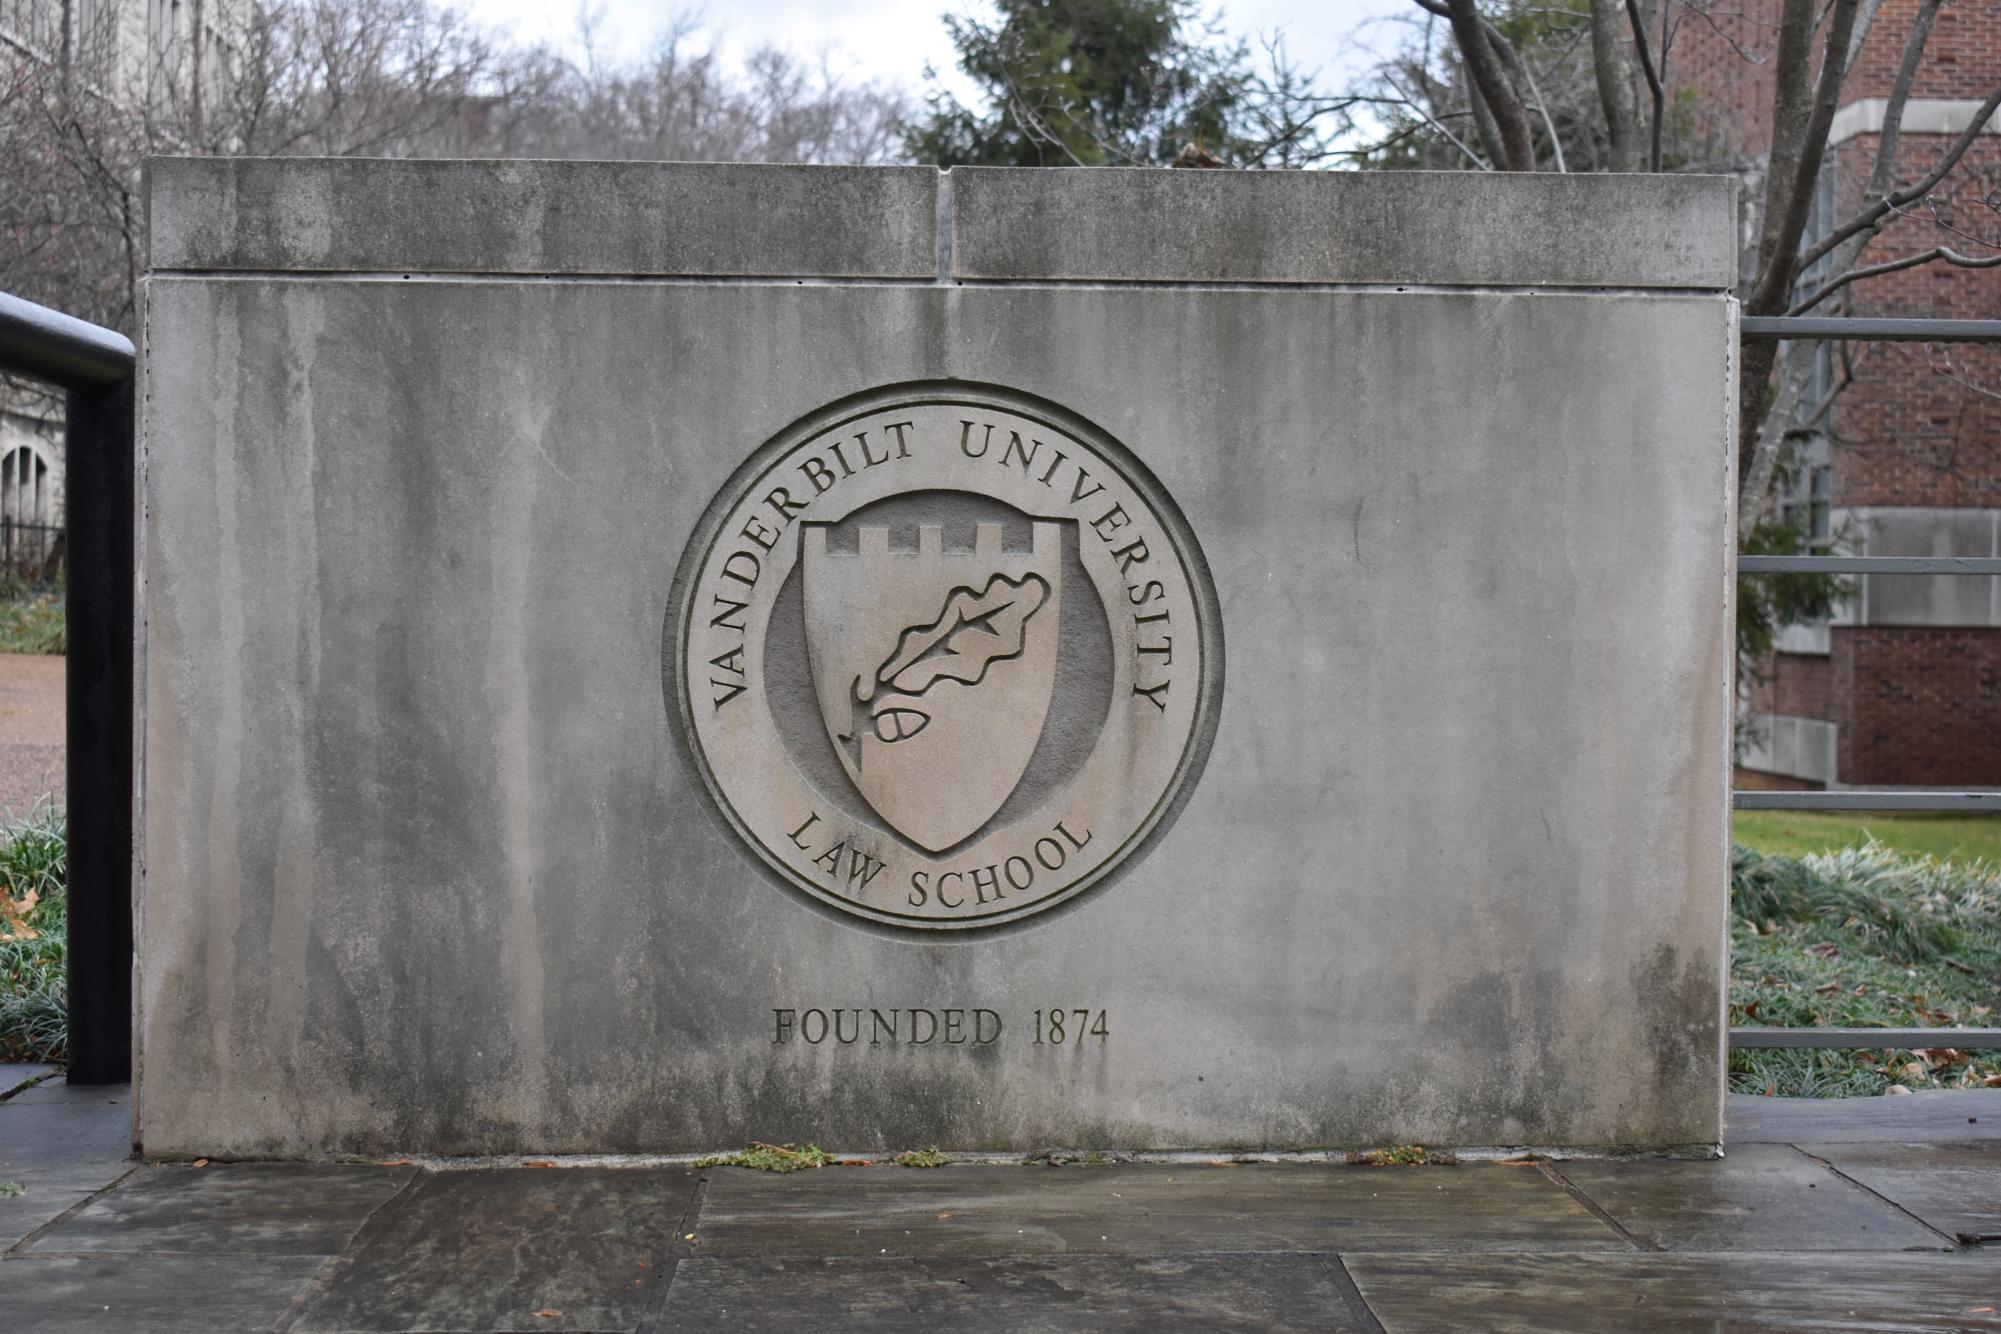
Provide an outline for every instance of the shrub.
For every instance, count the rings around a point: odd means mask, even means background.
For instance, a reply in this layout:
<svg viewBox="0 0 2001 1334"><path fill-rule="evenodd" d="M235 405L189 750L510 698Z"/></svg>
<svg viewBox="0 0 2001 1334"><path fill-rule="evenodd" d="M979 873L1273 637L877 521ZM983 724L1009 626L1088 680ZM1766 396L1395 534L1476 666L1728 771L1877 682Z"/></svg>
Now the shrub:
<svg viewBox="0 0 2001 1334"><path fill-rule="evenodd" d="M65 822L58 812L45 804L26 823L0 830L0 1062L63 1062L67 1054L66 927L67 916Z"/></svg>

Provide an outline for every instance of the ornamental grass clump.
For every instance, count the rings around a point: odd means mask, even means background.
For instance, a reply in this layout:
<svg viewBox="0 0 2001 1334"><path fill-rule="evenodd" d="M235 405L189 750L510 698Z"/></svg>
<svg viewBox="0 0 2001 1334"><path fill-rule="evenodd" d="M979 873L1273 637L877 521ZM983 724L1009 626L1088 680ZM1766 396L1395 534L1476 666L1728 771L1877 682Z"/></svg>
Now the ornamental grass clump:
<svg viewBox="0 0 2001 1334"><path fill-rule="evenodd" d="M1989 1027L2001 999L2001 868L1976 858L1963 861L1903 855L1874 843L1794 858L1736 849L1733 859L1731 1024L1776 1027ZM1953 1047L1951 1033L1941 1032L1934 1045L1910 1049L1746 1050L1731 1054L1731 1084L1734 1091L1785 1096L1857 1096L1920 1088L2001 1086L2001 1053Z"/></svg>
<svg viewBox="0 0 2001 1334"><path fill-rule="evenodd" d="M0 1062L63 1062L67 1056L66 927L67 916L65 826L62 815L45 805L25 822L0 830Z"/></svg>

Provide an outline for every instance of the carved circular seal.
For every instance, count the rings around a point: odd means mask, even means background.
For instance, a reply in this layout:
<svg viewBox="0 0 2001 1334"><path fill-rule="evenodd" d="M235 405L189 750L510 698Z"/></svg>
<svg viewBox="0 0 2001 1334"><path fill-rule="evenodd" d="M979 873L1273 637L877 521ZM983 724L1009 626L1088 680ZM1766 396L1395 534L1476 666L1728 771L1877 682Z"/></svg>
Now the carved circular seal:
<svg viewBox="0 0 2001 1334"><path fill-rule="evenodd" d="M663 640L667 704L720 811L772 871L816 902L874 923L917 929L983 928L1040 913L1103 883L1165 827L1205 761L1220 696L1223 642L1205 561L1180 512L1144 466L1105 433L1072 413L1013 391L955 383L895 386L843 401L787 427L738 469L697 526L681 565Z"/></svg>

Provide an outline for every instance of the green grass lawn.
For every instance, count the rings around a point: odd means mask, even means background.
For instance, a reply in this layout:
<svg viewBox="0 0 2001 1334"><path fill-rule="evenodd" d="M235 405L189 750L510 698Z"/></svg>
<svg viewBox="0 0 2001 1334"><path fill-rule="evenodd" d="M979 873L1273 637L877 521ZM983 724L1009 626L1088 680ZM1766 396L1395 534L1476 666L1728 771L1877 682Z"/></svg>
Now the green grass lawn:
<svg viewBox="0 0 2001 1334"><path fill-rule="evenodd" d="M66 646L66 607L64 588L59 584L29 583L10 577L0 577L0 653L62 654Z"/></svg>
<svg viewBox="0 0 2001 1334"><path fill-rule="evenodd" d="M1730 1024L1788 1027L1992 1027L2001 1004L2001 875L1992 864L1905 854L1882 843L1796 857L1738 848L1733 862ZM1823 1097L1875 1095L1899 1085L1909 1089L2001 1086L2001 1052L1954 1049L1943 1036L1936 1046L1918 1049L1744 1051L1732 1054L1729 1078L1733 1092Z"/></svg>
<svg viewBox="0 0 2001 1334"><path fill-rule="evenodd" d="M0 829L0 1062L62 1062L67 1055L65 825L61 816L45 806L26 822Z"/></svg>
<svg viewBox="0 0 2001 1334"><path fill-rule="evenodd" d="M1898 815L1875 813L1759 811L1739 811L1734 813L1734 841L1757 851L1795 857L1837 849L1863 847L1873 838L1880 845L1903 853L1934 856L1942 860L1963 861L1979 858L2001 867L2001 815Z"/></svg>

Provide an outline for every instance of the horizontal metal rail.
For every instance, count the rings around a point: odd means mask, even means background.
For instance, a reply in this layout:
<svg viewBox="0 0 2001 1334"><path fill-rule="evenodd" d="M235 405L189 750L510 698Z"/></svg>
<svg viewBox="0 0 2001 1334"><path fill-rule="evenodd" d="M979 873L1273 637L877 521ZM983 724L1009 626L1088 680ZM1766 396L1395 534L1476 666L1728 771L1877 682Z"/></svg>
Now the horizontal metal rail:
<svg viewBox="0 0 2001 1334"><path fill-rule="evenodd" d="M1735 809L1779 810L1972 812L2001 813L2001 792L1955 791L1792 791L1732 790ZM1934 576L2001 576L2001 558L1940 556L1921 557L1804 555L1747 555L1738 557L1738 574L1856 574ZM1890 321L1896 324L1927 325L1992 325L2001 337L2001 321ZM1881 324L1885 321L1842 320L1805 322L1809 323ZM1772 323L1797 323L1801 321L1777 320Z"/></svg>
<svg viewBox="0 0 2001 1334"><path fill-rule="evenodd" d="M1733 802L1737 809L1788 810L1908 811L1963 812L2001 814L2001 792L1971 791L1891 791L1871 790L1791 791L1734 789Z"/></svg>
<svg viewBox="0 0 2001 1334"><path fill-rule="evenodd" d="M1749 1026L1729 1029L1731 1050L1772 1049L1899 1049L1953 1048L1963 1050L2001 1050L2001 1028L1792 1028Z"/></svg>
<svg viewBox="0 0 2001 1334"><path fill-rule="evenodd" d="M0 369L56 384L67 389L97 391L122 384L134 373L135 347L125 336L5 293L0 293Z"/></svg>
<svg viewBox="0 0 2001 1334"><path fill-rule="evenodd" d="M1859 574L1928 576L1945 575L1985 576L2001 574L2001 557L1945 556L1830 556L1810 555L1759 556L1745 555L1738 558L1738 573L1743 574Z"/></svg>
<svg viewBox="0 0 2001 1334"><path fill-rule="evenodd" d="M1806 340L1844 340L2001 343L2001 320L1955 320L1898 318L1770 316L1744 316L1740 322L1740 334L1743 341Z"/></svg>

